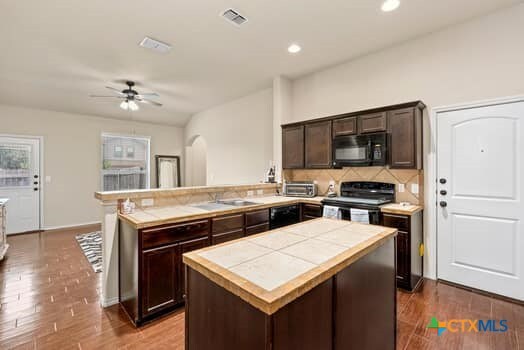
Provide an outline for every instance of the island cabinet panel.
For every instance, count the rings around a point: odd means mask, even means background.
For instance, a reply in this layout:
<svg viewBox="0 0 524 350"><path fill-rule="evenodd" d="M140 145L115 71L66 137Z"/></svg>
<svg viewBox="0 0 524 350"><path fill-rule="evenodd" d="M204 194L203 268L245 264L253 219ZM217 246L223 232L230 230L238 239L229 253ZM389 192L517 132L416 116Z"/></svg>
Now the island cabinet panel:
<svg viewBox="0 0 524 350"><path fill-rule="evenodd" d="M349 117L337 119L333 120L333 138L338 136L353 135L358 132L357 125L357 116L352 116L354 117Z"/></svg>
<svg viewBox="0 0 524 350"><path fill-rule="evenodd" d="M187 285L188 294L186 299L185 332L186 350L229 350L236 349L271 350L270 334L271 336L270 317L263 313L233 294L214 283L193 269L187 268Z"/></svg>
<svg viewBox="0 0 524 350"><path fill-rule="evenodd" d="M386 112L375 113L366 115L358 116L358 125L359 133L366 133L386 131L387 127L387 123Z"/></svg>
<svg viewBox="0 0 524 350"><path fill-rule="evenodd" d="M420 169L422 166L422 114L419 108L405 108L388 112L389 156L390 168L411 168Z"/></svg>
<svg viewBox="0 0 524 350"><path fill-rule="evenodd" d="M389 239L383 246L370 253L336 275L335 303L336 307L334 318L335 349L371 349L394 350L396 345L396 303L394 239Z"/></svg>
<svg viewBox="0 0 524 350"><path fill-rule="evenodd" d="M178 275L178 244L168 246L144 251L142 261L143 265L142 284L143 286L142 311L143 318L152 314L173 306L177 303Z"/></svg>
<svg viewBox="0 0 524 350"><path fill-rule="evenodd" d="M333 311L333 279L329 279L304 295L286 306L274 314L273 319L273 347L275 350L282 349L296 349L307 350L332 349L333 339L332 329L333 325L332 319Z"/></svg>
<svg viewBox="0 0 524 350"><path fill-rule="evenodd" d="M282 127L282 144L283 154L282 165L284 169L304 168L304 125L298 126Z"/></svg>
<svg viewBox="0 0 524 350"><path fill-rule="evenodd" d="M305 221L315 219L321 217L322 217L322 205L310 204L306 203L302 203L301 208L301 221Z"/></svg>
<svg viewBox="0 0 524 350"><path fill-rule="evenodd" d="M324 121L306 124L305 129L305 162L306 168L330 168L332 155L331 149L332 145L332 131L331 133L332 124L331 119L327 121Z"/></svg>

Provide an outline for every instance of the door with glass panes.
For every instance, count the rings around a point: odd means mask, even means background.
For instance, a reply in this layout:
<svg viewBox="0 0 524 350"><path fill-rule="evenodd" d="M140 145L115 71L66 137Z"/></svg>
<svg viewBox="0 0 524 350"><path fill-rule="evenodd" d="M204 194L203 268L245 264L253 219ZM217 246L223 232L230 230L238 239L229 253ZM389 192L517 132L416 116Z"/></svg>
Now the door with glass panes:
<svg viewBox="0 0 524 350"><path fill-rule="evenodd" d="M0 198L8 198L7 209L7 234L39 230L40 224L40 142L39 138L11 137L0 136Z"/></svg>

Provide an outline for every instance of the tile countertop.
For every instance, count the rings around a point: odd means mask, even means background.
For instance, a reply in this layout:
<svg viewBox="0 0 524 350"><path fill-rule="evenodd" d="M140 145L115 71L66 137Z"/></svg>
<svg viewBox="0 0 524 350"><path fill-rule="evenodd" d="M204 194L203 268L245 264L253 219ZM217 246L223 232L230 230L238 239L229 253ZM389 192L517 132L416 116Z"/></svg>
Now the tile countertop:
<svg viewBox="0 0 524 350"><path fill-rule="evenodd" d="M410 205L402 205L399 203L390 203L392 204L387 204L383 206L381 206L381 212L394 214L405 215L412 215L424 209L423 208L422 206L409 204Z"/></svg>
<svg viewBox="0 0 524 350"><path fill-rule="evenodd" d="M290 205L300 203L306 203L319 204L324 197L303 198L278 196L269 196L265 197L247 197L242 199L257 203L256 205L237 207L228 206L223 209L211 210L207 210L195 207L198 203L188 205L184 205L163 207L153 207L145 209L138 209L132 214L119 214L119 217L131 224L138 229L151 227L159 225L176 223L191 220L195 220L231 214L272 207L280 205Z"/></svg>
<svg viewBox="0 0 524 350"><path fill-rule="evenodd" d="M375 249L397 233L396 229L379 226L322 218L320 218L271 231L191 252L183 255L184 263L253 306L267 314L273 314L278 310L336 274L357 260Z"/></svg>

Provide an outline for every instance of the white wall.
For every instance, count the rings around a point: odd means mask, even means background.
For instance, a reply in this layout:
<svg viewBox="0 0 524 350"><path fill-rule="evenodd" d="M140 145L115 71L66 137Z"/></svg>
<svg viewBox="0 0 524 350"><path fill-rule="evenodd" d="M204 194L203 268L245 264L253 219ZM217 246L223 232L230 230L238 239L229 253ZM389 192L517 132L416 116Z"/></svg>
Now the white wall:
<svg viewBox="0 0 524 350"><path fill-rule="evenodd" d="M293 81L291 102L293 110L282 123L321 117L420 99L427 104L429 112L434 107L472 101L524 94L524 46L520 45L524 36L524 3L444 30L433 34L320 71ZM425 236L427 250L425 260L425 276L436 277L436 234L434 228L435 215L427 194L425 217ZM425 186L429 194L432 184L428 171L435 156L430 140L429 122L427 112L424 120L425 158Z"/></svg>
<svg viewBox="0 0 524 350"><path fill-rule="evenodd" d="M183 147L183 132L181 128L101 118L97 117L15 107L0 105L0 134L11 134L44 136L44 167L42 176L51 176L52 183L44 184L44 228L67 226L100 221L100 206L94 198L94 192L100 190L101 148L101 132L151 136L151 185L155 186L156 181L154 159L155 154L172 155L181 155Z"/></svg>
<svg viewBox="0 0 524 350"><path fill-rule="evenodd" d="M272 89L266 89L244 97L210 109L194 115L186 126L185 131L186 146L193 141L195 136L203 136L207 146L207 185L219 184L254 183L262 180L272 158L273 147L272 140L273 127L272 123L273 113Z"/></svg>

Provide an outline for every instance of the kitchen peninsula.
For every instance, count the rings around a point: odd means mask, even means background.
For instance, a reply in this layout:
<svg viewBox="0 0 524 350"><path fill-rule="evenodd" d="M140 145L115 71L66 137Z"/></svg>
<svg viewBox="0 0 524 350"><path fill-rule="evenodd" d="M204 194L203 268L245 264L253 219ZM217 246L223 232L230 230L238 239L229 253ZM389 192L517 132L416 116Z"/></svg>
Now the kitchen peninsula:
<svg viewBox="0 0 524 350"><path fill-rule="evenodd" d="M186 266L186 349L325 349L338 348L394 349L396 312L395 263L394 240L396 229L321 218L191 252L182 256Z"/></svg>

